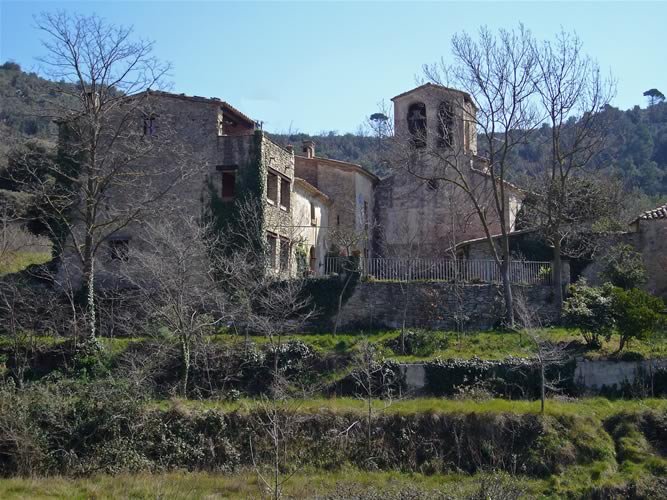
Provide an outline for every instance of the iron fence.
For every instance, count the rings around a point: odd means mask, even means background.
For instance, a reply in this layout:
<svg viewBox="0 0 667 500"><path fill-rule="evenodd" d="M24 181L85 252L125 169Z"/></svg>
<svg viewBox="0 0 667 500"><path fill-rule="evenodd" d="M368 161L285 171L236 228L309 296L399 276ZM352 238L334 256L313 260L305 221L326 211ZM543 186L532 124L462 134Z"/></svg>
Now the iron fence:
<svg viewBox="0 0 667 500"><path fill-rule="evenodd" d="M494 260L463 260L443 259L397 258L327 257L325 265L325 274L338 274L348 271L359 271L364 277L380 281L439 281L473 283L499 283L501 279L500 269ZM547 261L510 261L510 279L512 283L521 284L552 284L552 263Z"/></svg>

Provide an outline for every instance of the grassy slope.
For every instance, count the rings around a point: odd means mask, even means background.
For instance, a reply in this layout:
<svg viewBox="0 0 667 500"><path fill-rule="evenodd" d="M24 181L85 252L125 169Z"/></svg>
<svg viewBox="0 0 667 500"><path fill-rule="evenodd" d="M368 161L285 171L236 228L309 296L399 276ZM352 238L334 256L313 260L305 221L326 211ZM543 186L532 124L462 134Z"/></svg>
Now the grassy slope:
<svg viewBox="0 0 667 500"><path fill-rule="evenodd" d="M540 414L540 401L509 400L496 398L484 400L428 398L415 398L395 401L389 404L385 401L377 400L373 401L373 407L379 412L404 414L423 413L493 413ZM581 398L579 399L548 399L545 406L546 414L553 416L573 416L588 417L600 420L619 413L636 413L651 410L667 412L667 399L657 398L653 399L611 400L604 398ZM285 403L287 408L303 412L316 413L324 411L337 412L357 412L361 414L365 411L365 401L353 398L313 398L305 400L291 400ZM192 410L211 409L218 409L226 411L249 411L265 403L252 399L243 399L235 402L218 400L176 400L154 402L155 406L165 409L175 404Z"/></svg>
<svg viewBox="0 0 667 500"><path fill-rule="evenodd" d="M468 358L477 357L482 359L497 360L509 357L531 357L534 352L534 346L529 337L522 333L498 331L462 333L437 331L429 333L445 340L447 347L436 351L431 355L424 357L395 355L388 348L385 352L386 356L397 361L411 362L437 358ZM284 340L300 340L322 352L332 352L345 353L353 350L359 341L366 339L374 343L381 344L400 335L399 331L350 332L336 335L326 333L318 334L302 334L286 336ZM625 350L647 357L667 357L667 336L658 332L648 341L633 341ZM554 328L546 328L541 331L544 337L552 342L578 344L584 341L576 329ZM619 341L618 336L614 334L609 341L604 341L600 350L582 351L582 355L590 359L615 356ZM222 342L236 340L231 335L219 335L215 339ZM264 337L252 337L253 341L260 343L267 342Z"/></svg>
<svg viewBox="0 0 667 500"><path fill-rule="evenodd" d="M0 498L65 499L140 498L165 498L182 499L205 498L261 498L265 497L262 484L254 472L248 471L234 474L224 475L205 473L188 473L146 474L110 476L98 476L71 480L62 477L0 480ZM396 492L402 489L417 490L427 493L441 491L455 492L462 495L476 489L481 475L470 476L454 474L427 476L420 474L389 472L362 472L351 469L333 472L302 471L291 478L285 485L284 494L292 498L308 498L338 489L343 494L351 484L364 489L374 488ZM545 490L546 482L521 477L522 486L532 495Z"/></svg>
<svg viewBox="0 0 667 500"><path fill-rule="evenodd" d="M52 257L50 252L21 252L12 255L0 262L0 275L22 271L31 265L39 264L43 264L49 261Z"/></svg>
<svg viewBox="0 0 667 500"><path fill-rule="evenodd" d="M475 357L491 360L501 360L511 356L516 357L532 357L535 347L525 334L499 331L481 332L470 332L459 335L454 332L433 331L428 334L444 339L448 346L424 357L396 355L391 349L384 347L383 351L386 357L401 362L417 362L431 360L436 358L447 359L463 358L468 359ZM365 339L382 346L389 340L396 338L401 334L397 331L376 331L367 333L363 332L345 333L335 335L326 333L318 334L296 334L283 337L282 341L297 340L302 341L322 353L335 353L344 354L353 352L359 342ZM667 358L667 335L657 332L649 341L633 341L624 352L640 353L645 358ZM554 342L581 343L581 338L576 330L560 328L546 328L542 330L544 337ZM101 338L100 340L112 356L120 355L130 344L150 339L138 337L132 338ZM591 359L617 356L618 336L614 335L609 342L604 341L601 349L588 351L582 349L578 354ZM212 336L213 341L223 343L244 343L244 337L225 334ZM47 346L63 340L52 337L34 337L35 344ZM269 341L265 337L254 336L250 339L257 344L265 344ZM0 348L10 343L10 339L0 337Z"/></svg>

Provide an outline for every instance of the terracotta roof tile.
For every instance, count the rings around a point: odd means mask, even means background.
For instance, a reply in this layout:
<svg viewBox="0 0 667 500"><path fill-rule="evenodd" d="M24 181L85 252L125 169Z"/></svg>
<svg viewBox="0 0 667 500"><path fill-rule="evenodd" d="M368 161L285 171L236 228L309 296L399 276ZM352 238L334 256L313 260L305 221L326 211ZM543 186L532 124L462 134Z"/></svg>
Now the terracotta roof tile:
<svg viewBox="0 0 667 500"><path fill-rule="evenodd" d="M661 206L651 210L646 211L639 215L638 219L644 220L663 219L667 219L667 204Z"/></svg>

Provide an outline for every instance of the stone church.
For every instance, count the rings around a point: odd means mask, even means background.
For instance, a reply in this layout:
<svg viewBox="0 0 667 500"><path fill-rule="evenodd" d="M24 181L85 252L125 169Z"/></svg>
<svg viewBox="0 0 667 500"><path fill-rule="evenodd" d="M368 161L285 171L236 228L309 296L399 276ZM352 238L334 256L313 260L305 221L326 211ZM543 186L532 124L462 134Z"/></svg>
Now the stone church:
<svg viewBox="0 0 667 500"><path fill-rule="evenodd" d="M143 96L151 99L154 112L137 120L136 127L146 135L153 134L168 123L173 131L172 141L186 145L193 151L194 173L168 193L164 202L178 204L182 212L201 214L214 199L224 212L245 196L249 185L255 186L253 193L262 203L271 266L281 273L325 274L326 256L333 254L372 257L446 256L461 241L483 236L482 228L466 194L440 179L438 168L445 164L458 173L479 200L491 202L491 180L485 169L485 160L477 155L474 105L467 93L427 83L394 97L394 146L391 151L392 175L381 179L358 164L317 156L314 142L306 142L297 148L280 145L270 139L250 117L220 99L153 91L149 91ZM101 271L119 257L119 251L138 243L139 224L129 224L113 233L108 242L108 250L97 267ZM511 229L521 202L521 191L508 185L506 204L507 224ZM146 189L156 189L166 180L157 177ZM498 232L498 222L491 217L488 222L492 232ZM132 195L111 197L111 203L120 203ZM160 165L145 165L147 170Z"/></svg>

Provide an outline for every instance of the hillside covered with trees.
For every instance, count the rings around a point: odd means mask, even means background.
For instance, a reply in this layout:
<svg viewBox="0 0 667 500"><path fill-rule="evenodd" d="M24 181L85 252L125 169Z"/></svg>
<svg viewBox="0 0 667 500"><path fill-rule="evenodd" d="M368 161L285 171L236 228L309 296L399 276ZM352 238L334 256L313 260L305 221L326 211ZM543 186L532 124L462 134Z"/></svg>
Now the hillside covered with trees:
<svg viewBox="0 0 667 500"><path fill-rule="evenodd" d="M645 108L636 107L625 111L608 105L603 112L608 115L610 132L605 155L597 161L602 172L621 180L628 190L636 190L652 197L667 197L667 102L657 102ZM17 63L7 62L0 67L0 168L5 167L8 153L28 140L36 140L47 144L55 144L57 129L52 120L53 112L62 96L54 90L53 84L34 73L25 73ZM332 131L311 135L302 133L288 134L271 134L275 139L284 144L293 144L298 147L304 139L316 141L318 156L343 160L357 163L381 176L388 174L375 163L375 155L379 140L361 129L357 134L348 133L342 134ZM541 149L549 136L550 128L545 125L533 135L529 143L517 148L518 175L534 169L542 156Z"/></svg>
<svg viewBox="0 0 667 500"><path fill-rule="evenodd" d="M621 181L628 191L637 191L650 197L655 203L659 202L659 198L667 196L667 103L661 102L645 108L635 107L626 111L608 105L602 112L607 115L606 120L609 125L609 135L605 152L597 161L596 169L604 174ZM375 164L374 160L378 145L378 138L369 135L339 134L333 130L315 135L302 134L278 134L274 136L280 143L299 145L302 141L311 140L316 142L318 155L358 163L381 176L388 173ZM516 177L513 181L520 182L522 177L530 172L535 172L544 153L543 149L548 140L551 129L545 125L534 133L529 142L516 148L514 160L519 167L512 172Z"/></svg>

